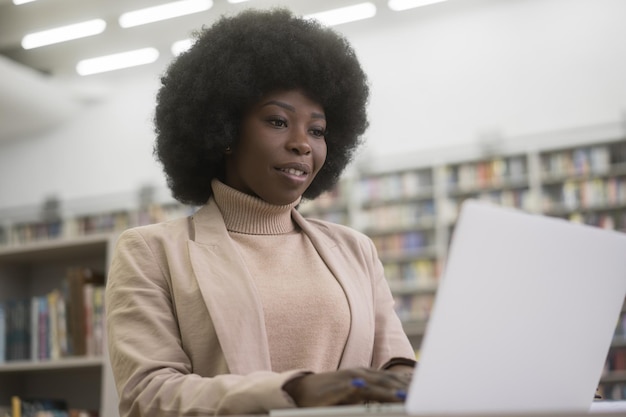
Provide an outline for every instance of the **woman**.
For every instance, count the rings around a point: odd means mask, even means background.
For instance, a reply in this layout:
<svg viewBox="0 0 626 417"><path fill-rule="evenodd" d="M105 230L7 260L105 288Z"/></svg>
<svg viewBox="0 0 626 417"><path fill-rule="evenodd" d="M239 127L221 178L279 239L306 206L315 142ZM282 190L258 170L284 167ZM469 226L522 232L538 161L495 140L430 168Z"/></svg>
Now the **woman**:
<svg viewBox="0 0 626 417"><path fill-rule="evenodd" d="M285 9L245 12L233 17L224 17L198 34L194 46L171 64L162 80L155 116L157 139L154 153L162 164L174 197L182 202L202 206L192 217L128 230L120 236L110 267L106 300L109 353L120 398L120 416L170 416L267 413L270 409L357 403L367 401L403 401L414 362L413 351L393 309L393 301L373 244L367 237L344 226L303 218L296 209L302 198L312 199L332 187L343 171L366 128L367 80L351 47L343 37L317 23L295 17Z"/></svg>

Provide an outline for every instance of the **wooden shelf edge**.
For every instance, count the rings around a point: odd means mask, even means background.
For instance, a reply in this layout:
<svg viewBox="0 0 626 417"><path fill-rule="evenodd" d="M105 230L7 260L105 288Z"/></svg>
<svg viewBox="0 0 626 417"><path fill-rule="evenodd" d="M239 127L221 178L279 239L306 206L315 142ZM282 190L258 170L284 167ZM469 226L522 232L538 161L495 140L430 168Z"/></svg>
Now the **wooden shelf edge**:
<svg viewBox="0 0 626 417"><path fill-rule="evenodd" d="M104 232L102 233L98 233L68 237L51 238L47 239L37 240L25 243L0 245L0 256L18 254L25 252L50 250L68 247L104 243L108 242L114 234L114 232Z"/></svg>
<svg viewBox="0 0 626 417"><path fill-rule="evenodd" d="M64 358L56 360L44 360L32 361L28 360L20 361L11 361L0 363L0 373L32 371L60 370L74 368L80 368L99 367L104 364L104 358L101 356L86 356L84 357L78 357Z"/></svg>
<svg viewBox="0 0 626 417"><path fill-rule="evenodd" d="M407 320L402 322L403 328L407 336L411 337L418 336L424 336L427 324L427 320L419 320Z"/></svg>
<svg viewBox="0 0 626 417"><path fill-rule="evenodd" d="M407 284L400 282L389 281L389 286L392 294L397 295L432 295L436 293L439 284L427 285L415 285Z"/></svg>
<svg viewBox="0 0 626 417"><path fill-rule="evenodd" d="M602 376L600 380L600 383L604 384L609 383L626 383L626 370L620 370L618 371L610 371Z"/></svg>

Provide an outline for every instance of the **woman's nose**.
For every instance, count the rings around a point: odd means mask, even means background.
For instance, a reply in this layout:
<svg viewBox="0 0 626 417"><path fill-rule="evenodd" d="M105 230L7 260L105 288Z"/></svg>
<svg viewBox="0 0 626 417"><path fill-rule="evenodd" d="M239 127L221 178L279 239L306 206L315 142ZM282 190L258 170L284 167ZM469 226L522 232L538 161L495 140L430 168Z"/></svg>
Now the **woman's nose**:
<svg viewBox="0 0 626 417"><path fill-rule="evenodd" d="M307 155L311 153L312 149L309 143L308 132L297 129L290 137L288 144L289 150L297 154L302 155Z"/></svg>

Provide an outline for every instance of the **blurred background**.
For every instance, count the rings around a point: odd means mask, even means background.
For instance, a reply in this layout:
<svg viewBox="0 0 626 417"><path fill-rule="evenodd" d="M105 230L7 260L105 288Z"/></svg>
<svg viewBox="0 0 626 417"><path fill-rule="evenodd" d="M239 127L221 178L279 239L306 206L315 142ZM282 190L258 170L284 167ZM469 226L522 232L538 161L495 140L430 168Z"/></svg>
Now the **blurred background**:
<svg viewBox="0 0 626 417"><path fill-rule="evenodd" d="M25 325L17 338L1 316L15 317L8 305L26 302L23 312L57 294L79 270L103 278L117 233L129 227L185 216L195 210L173 202L152 151L154 137L152 120L159 78L170 61L187 46L191 31L247 8L289 7L298 14L319 19L344 34L352 43L370 79L372 95L369 106L370 126L362 148L335 189L299 208L306 215L352 226L373 238L406 331L418 354L461 203L469 197L626 233L626 0L178 0L0 0L0 336L0 391L0 414L6 414L12 396L66 399L69 407L105 417L117 417L117 400L102 341L102 280L90 283L97 288L89 306L61 297L62 302L93 312L91 336L70 337L72 343L89 341L93 350L31 350L39 346L25 335L42 329ZM626 399L626 306L622 308L600 386L604 398ZM59 27L86 28L88 36L51 44ZM145 9L171 12L178 16L148 23L132 19ZM121 62L105 64L102 57L121 57ZM50 338L58 346L63 338Z"/></svg>
<svg viewBox="0 0 626 417"><path fill-rule="evenodd" d="M420 160L420 154L428 156L461 152L469 146L537 134L609 123L623 123L626 106L626 24L626 3L620 0L449 0L396 12L384 0L366 2L366 19L334 25L351 40L370 78L372 89L370 109L371 126L366 135L367 143L358 158L377 161L386 155ZM306 15L363 3L356 0L289 0L281 1L251 0L234 4L224 0L208 1L209 10L143 25L123 28L117 19L124 13L167 2L150 0L39 0L16 6L11 0L0 0L0 209L40 204L50 194L65 201L133 191L148 184L160 189L165 183L151 153L153 137L151 118L160 75L173 56L172 44L189 37L191 31L215 20L220 14L230 14L247 7L287 6L300 14ZM81 60L144 48L155 48L159 55L154 62L132 68L81 76L75 68ZM26 34L99 18L107 24L101 34L26 50L20 45Z"/></svg>

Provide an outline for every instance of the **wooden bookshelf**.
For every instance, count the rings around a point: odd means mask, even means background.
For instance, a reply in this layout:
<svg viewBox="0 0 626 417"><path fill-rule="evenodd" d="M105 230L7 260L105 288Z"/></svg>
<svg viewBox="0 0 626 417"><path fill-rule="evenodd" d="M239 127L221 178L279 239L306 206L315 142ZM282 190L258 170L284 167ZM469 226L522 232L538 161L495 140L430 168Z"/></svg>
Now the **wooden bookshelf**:
<svg viewBox="0 0 626 417"><path fill-rule="evenodd" d="M104 365L105 359L103 356L93 356L89 357L68 357L59 359L37 360L21 360L11 361L0 364L0 374L3 374L15 372L29 372L53 370L62 370L76 368L99 368Z"/></svg>
<svg viewBox="0 0 626 417"><path fill-rule="evenodd" d="M5 321L4 332L5 354L0 364L0 404L5 406L11 403L11 397L66 400L68 408L98 412L101 417L117 417L117 399L103 339L93 349L77 355L68 351L64 353L58 352L53 358L50 348L55 337L51 335L52 309L35 317L31 309L28 319L20 320L21 326L16 329L14 321L9 331L9 320ZM0 302L8 319L8 306L23 301L27 307L36 298L46 298L46 295L63 288L70 268L79 267L105 274L115 235L107 233L95 233L90 235L67 238L42 238L32 241L0 247ZM16 332L24 335L20 342L27 345L19 347L19 356L14 345ZM82 316L88 307L85 303L79 311ZM90 328L96 330L96 322L89 322ZM70 298L64 300L69 311ZM33 345L35 339L39 341L36 349ZM100 326L100 335L105 330ZM61 320L59 315L54 318Z"/></svg>

